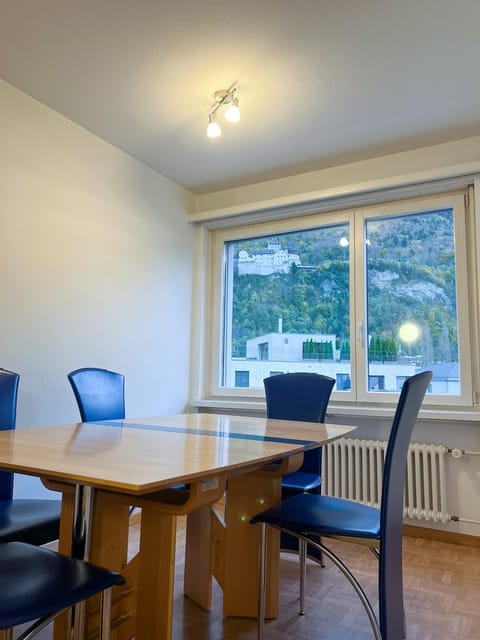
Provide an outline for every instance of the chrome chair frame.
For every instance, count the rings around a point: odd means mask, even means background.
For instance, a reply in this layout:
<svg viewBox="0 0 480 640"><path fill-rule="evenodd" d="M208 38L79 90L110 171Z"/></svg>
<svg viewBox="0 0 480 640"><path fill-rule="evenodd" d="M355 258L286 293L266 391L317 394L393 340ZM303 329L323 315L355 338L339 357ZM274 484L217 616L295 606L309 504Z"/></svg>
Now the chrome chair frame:
<svg viewBox="0 0 480 640"><path fill-rule="evenodd" d="M293 497L253 517L250 522L261 525L260 536L258 624L257 640L263 640L264 630L267 540L266 531L268 525L297 537L302 545L310 544L323 553L335 564L350 582L364 607L370 622L375 640L403 640L406 636L406 622L403 603L402 552L403 503L404 480L408 448L419 410L432 376L431 371L425 371L409 378L404 382L393 421L386 454L380 510L348 500L312 494L304 494ZM343 561L319 540L318 536L335 538L367 545L379 560L379 615L378 619L366 594L357 579Z"/></svg>

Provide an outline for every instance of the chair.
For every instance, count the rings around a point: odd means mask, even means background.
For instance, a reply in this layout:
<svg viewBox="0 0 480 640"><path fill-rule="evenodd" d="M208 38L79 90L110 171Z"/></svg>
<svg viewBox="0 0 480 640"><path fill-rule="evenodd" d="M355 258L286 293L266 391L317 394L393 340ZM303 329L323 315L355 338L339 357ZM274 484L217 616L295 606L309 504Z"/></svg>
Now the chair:
<svg viewBox="0 0 480 640"><path fill-rule="evenodd" d="M315 422L323 422L331 393L335 384L335 379L330 377L314 373L299 372L274 375L264 379L267 411L268 418ZM282 479L282 500L306 492L320 493L322 448L318 448L304 453L304 461L299 470L286 475ZM307 547L300 545L300 608L299 613L303 615L306 555L316 559L323 565L322 553L312 546ZM281 551L298 552L299 546L298 539L282 532L281 537Z"/></svg>
<svg viewBox="0 0 480 640"><path fill-rule="evenodd" d="M107 420L123 420L125 416L125 379L122 374L100 368L88 367L90 368L81 368L70 372L67 376L74 393L80 413L82 422L93 422ZM188 485L177 485L171 489L180 490L186 490ZM130 507L129 514L133 513L136 508Z"/></svg>
<svg viewBox="0 0 480 640"><path fill-rule="evenodd" d="M82 422L90 422L108 420L125 419L124 375L101 368L81 368L68 373L68 379L72 387L80 413Z"/></svg>
<svg viewBox="0 0 480 640"><path fill-rule="evenodd" d="M330 397L335 382L333 378L314 373L305 373L290 373L274 375L264 379L267 411L267 418L313 422L323 422ZM284 476L282 480L282 499L308 490L318 492L321 484L321 447L305 453L303 463L300 469Z"/></svg>
<svg viewBox="0 0 480 640"><path fill-rule="evenodd" d="M34 621L16 640L30 640L49 624L56 616L77 604L96 594L101 593L99 640L108 640L110 636L110 607L112 586L124 583L124 578L120 574L47 549L19 542L0 543L0 591L2 595L0 606L0 639L11 640L14 626Z"/></svg>
<svg viewBox="0 0 480 640"><path fill-rule="evenodd" d="M59 529L61 501L57 499L13 499L14 473L0 470L0 542L19 541L41 546L59 538ZM0 430L15 429L18 385L20 376L16 373L0 368Z"/></svg>
<svg viewBox="0 0 480 640"><path fill-rule="evenodd" d="M419 410L432 376L430 370L410 377L404 382L393 421L385 458L381 504L379 510L349 500L307 493L295 496L253 517L251 523L261 523L261 549L259 575L259 609L258 638L263 639L265 603L266 527L272 526L286 531L300 540L303 544L308 543L320 550L333 561L351 583L367 612L376 640L402 640L405 636L405 626L403 601L402 556L403 499L405 470L409 444ZM379 597L379 621L359 582L341 559L322 543L315 540L315 536L332 537L367 545L379 559L378 591Z"/></svg>
<svg viewBox="0 0 480 640"><path fill-rule="evenodd" d="M107 420L123 420L125 416L125 377L119 373L100 368L88 367L75 370L67 375L76 399L82 422L93 422ZM130 506L129 512L130 516L136 508Z"/></svg>

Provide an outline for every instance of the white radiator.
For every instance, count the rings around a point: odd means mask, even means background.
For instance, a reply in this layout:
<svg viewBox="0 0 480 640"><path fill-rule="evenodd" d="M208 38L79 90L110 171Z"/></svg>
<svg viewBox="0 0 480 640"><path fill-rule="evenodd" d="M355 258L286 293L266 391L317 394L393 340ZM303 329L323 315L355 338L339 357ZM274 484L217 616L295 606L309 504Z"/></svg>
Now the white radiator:
<svg viewBox="0 0 480 640"><path fill-rule="evenodd" d="M381 441L342 438L323 447L322 472L322 493L326 495L351 499L371 506L380 507L384 461L387 442ZM420 444L412 443L409 448L407 463L404 498L405 502L404 515L411 519L420 519L436 522L449 522L452 518L447 509L446 480L446 457L448 450L444 445Z"/></svg>

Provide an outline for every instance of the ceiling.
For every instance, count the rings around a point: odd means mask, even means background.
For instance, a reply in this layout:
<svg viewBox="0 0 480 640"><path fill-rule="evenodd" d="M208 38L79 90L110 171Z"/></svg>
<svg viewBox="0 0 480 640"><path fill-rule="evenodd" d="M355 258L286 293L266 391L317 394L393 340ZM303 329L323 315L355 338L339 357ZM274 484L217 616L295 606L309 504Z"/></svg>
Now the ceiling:
<svg viewBox="0 0 480 640"><path fill-rule="evenodd" d="M395 152L480 134L480 83L477 64L480 59L480 0L61 0L0 0L0 77L196 194L204 193L290 175ZM207 115L214 91L237 82L242 117L240 124L225 124L222 138L214 140L206 138Z"/></svg>

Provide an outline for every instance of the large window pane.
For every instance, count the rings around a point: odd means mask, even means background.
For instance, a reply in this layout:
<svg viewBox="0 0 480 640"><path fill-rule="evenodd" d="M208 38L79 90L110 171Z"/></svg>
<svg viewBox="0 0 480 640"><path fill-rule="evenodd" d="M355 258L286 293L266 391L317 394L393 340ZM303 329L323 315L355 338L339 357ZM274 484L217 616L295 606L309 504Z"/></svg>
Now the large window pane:
<svg viewBox="0 0 480 640"><path fill-rule="evenodd" d="M248 372L249 388L263 388L263 379L273 372L315 371L342 380L341 390L351 389L345 381L351 378L350 356L349 229L347 222L337 225L296 232L225 242L226 272L224 288L224 341L220 387L238 387L240 372Z"/></svg>
<svg viewBox="0 0 480 640"><path fill-rule="evenodd" d="M398 390L406 376L424 368L433 370L433 382L429 393L458 396L460 388L456 292L454 219L453 208L373 219L366 221L366 247L368 382L368 391L389 392Z"/></svg>

